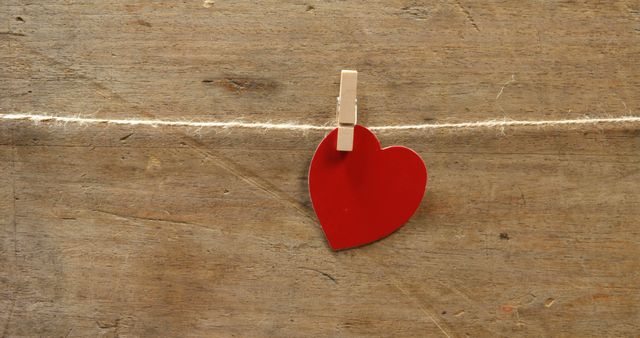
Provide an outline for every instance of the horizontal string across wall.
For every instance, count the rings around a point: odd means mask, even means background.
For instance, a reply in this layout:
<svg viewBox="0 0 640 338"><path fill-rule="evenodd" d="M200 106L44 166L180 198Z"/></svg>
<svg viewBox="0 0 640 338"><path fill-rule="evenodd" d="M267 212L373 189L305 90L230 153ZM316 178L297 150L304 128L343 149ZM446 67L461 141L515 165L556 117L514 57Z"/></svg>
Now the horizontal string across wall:
<svg viewBox="0 0 640 338"><path fill-rule="evenodd" d="M110 119L75 116L58 116L43 114L30 114L9 113L0 115L0 120L20 120L41 123L47 122L51 123L100 124L125 125L137 126L138 125L159 127L160 126L208 128L235 128L285 130L296 130L300 131L311 130L329 131L336 128L332 125L316 125L292 123L255 122L233 121L197 121L175 120L135 119ZM640 116L622 116L618 117L588 117L576 119L550 120L519 120L501 119L452 123L438 123L374 126L369 126L368 129L376 131L401 130L459 129L482 128L499 128L525 126L531 126L552 127L570 125L622 124L635 125L640 125Z"/></svg>

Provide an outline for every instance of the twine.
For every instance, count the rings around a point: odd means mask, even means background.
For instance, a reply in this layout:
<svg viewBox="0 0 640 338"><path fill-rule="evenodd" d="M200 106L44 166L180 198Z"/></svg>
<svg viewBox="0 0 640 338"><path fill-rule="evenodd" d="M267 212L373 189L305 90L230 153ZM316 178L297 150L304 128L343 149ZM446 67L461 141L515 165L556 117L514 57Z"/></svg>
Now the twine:
<svg viewBox="0 0 640 338"><path fill-rule="evenodd" d="M0 120L19 120L30 121L35 123L50 122L85 124L104 124L137 126L141 125L156 127L162 126L208 128L238 128L284 130L295 130L302 131L313 130L328 131L336 128L331 125L317 125L289 123L254 122L232 121L202 121L135 119L106 119L75 116L56 116L41 114L0 114ZM459 129L480 128L498 128L528 126L551 126L574 125L617 124L633 124L640 123L640 116L622 116L620 117L588 117L576 119L552 120L513 120L507 119L452 123L433 123L401 125L372 126L367 128L376 131L401 130Z"/></svg>

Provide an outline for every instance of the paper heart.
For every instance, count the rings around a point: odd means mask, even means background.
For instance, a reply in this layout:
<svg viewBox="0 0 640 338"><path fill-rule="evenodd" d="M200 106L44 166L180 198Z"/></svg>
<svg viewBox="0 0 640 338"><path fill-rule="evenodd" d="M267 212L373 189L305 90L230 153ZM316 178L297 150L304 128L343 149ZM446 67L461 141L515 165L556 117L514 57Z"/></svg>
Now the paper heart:
<svg viewBox="0 0 640 338"><path fill-rule="evenodd" d="M312 159L309 172L309 188L312 204L329 243L334 250L339 250L364 245L386 237L399 228L412 216L420 204L426 188L427 174L425 165L419 155L409 148L395 146L381 149L380 143L374 134L365 127L355 125L353 150L349 152L336 151L337 129L332 131L322 140Z"/></svg>

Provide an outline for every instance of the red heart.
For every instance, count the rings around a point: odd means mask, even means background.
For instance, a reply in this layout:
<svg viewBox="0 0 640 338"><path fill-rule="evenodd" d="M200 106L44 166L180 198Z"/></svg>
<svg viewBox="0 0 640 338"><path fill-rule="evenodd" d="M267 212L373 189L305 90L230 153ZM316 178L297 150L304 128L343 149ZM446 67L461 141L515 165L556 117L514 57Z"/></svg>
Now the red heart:
<svg viewBox="0 0 640 338"><path fill-rule="evenodd" d="M309 173L309 190L313 207L331 247L335 250L345 249L370 243L388 236L403 225L413 214L420 204L426 188L427 174L425 165L419 155L409 148L395 146L381 149L379 141L371 131L361 126L355 126L353 151L347 152L336 151L337 129L329 133L319 145L311 162Z"/></svg>

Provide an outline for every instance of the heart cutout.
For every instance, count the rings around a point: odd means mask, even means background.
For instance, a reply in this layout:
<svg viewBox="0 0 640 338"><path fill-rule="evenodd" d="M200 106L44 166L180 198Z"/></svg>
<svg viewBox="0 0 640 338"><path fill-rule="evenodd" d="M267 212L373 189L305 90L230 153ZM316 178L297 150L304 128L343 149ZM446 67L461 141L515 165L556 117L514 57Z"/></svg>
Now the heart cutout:
<svg viewBox="0 0 640 338"><path fill-rule="evenodd" d="M353 150L349 152L336 151L337 129L330 132L318 146L311 162L309 173L309 190L313 207L330 245L335 251L364 245L386 237L401 227L414 213L420 204L425 192L427 181L427 173L425 164L417 153L406 147L394 146L382 149L379 141L371 131L364 127L355 125Z"/></svg>

